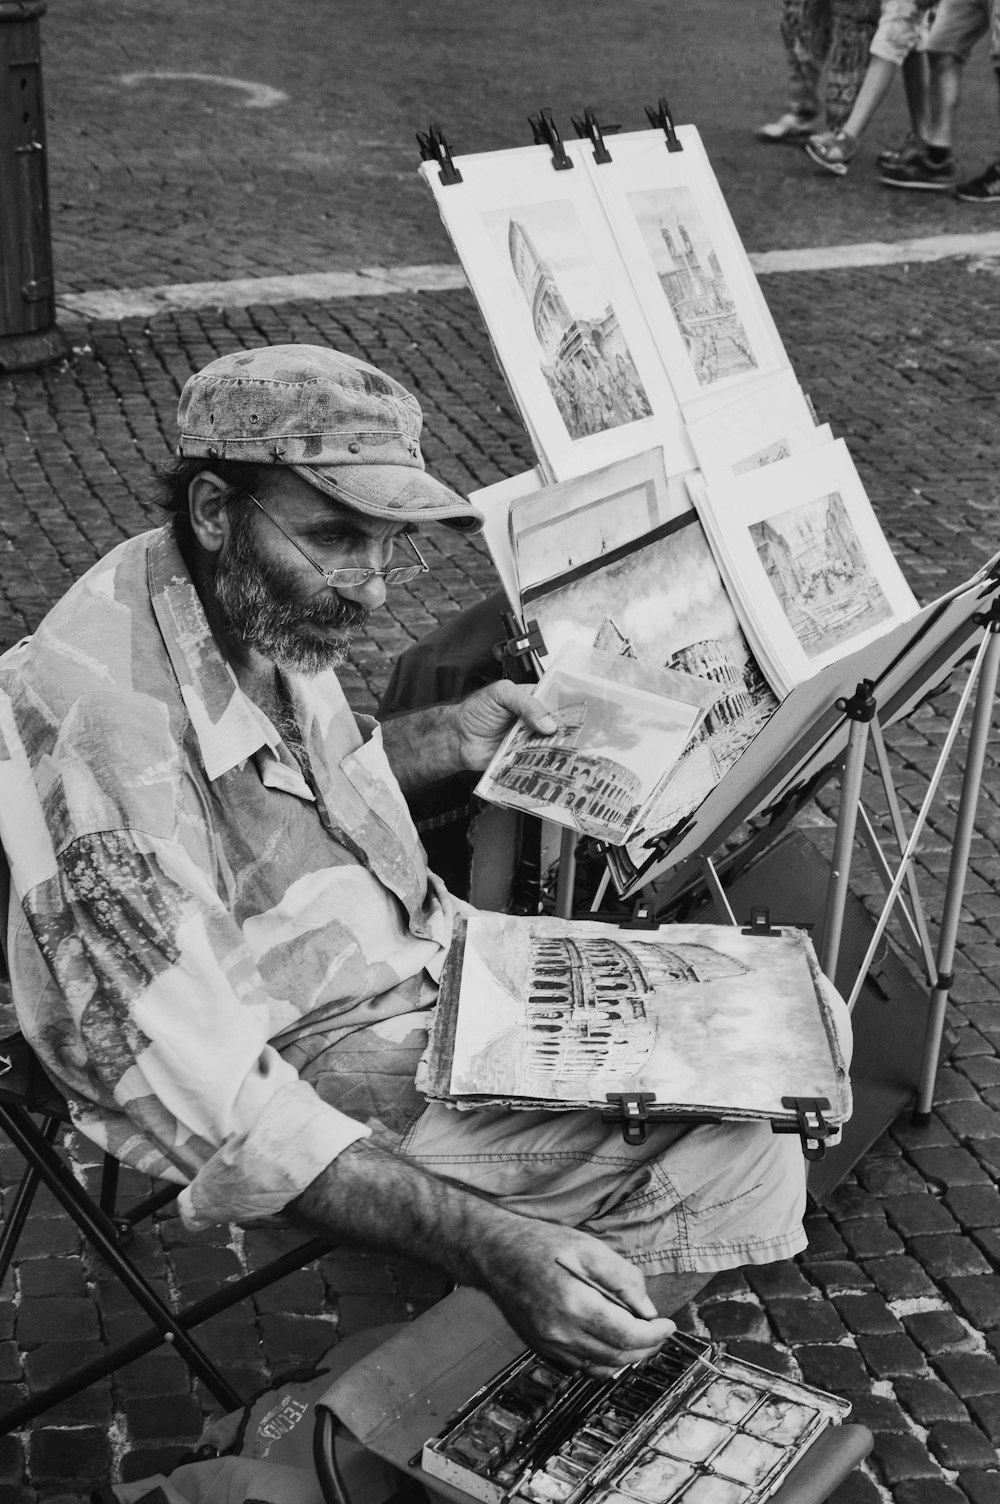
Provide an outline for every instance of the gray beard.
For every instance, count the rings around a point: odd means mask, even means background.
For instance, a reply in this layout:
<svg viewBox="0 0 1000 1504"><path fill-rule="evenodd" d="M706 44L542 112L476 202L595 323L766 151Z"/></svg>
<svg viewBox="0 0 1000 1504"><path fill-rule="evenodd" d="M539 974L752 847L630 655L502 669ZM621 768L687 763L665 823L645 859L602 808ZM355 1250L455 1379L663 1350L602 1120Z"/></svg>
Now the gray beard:
<svg viewBox="0 0 1000 1504"><path fill-rule="evenodd" d="M283 670L308 676L341 666L346 659L354 630L364 625L370 616L368 609L335 594L316 600L301 601L295 571L282 564L263 560L256 547L248 517L232 508L230 541L218 559L211 586L228 631ZM344 636L332 641L310 632L310 625L338 629Z"/></svg>

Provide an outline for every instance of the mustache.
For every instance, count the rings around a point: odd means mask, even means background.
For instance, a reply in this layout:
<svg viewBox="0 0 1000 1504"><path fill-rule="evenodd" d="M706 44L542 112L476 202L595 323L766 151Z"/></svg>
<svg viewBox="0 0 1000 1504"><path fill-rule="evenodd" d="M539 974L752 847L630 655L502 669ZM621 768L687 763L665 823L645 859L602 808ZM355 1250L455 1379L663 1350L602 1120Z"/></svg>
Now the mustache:
<svg viewBox="0 0 1000 1504"><path fill-rule="evenodd" d="M321 626L348 630L363 626L369 619L371 613L368 608L335 594L328 600L320 600L294 608L289 608L289 618L299 622L312 623Z"/></svg>

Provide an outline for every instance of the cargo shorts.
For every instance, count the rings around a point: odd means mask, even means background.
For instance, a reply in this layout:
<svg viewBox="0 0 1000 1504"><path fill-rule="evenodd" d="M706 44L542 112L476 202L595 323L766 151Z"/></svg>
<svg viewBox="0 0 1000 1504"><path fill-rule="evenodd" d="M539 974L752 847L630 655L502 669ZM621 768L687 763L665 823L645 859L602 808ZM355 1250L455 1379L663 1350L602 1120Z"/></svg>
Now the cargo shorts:
<svg viewBox="0 0 1000 1504"><path fill-rule="evenodd" d="M997 0L940 0L935 19L923 44L924 51L951 55L964 64L967 60L976 44L988 31L990 56L994 66L1000 66L1000 5Z"/></svg>
<svg viewBox="0 0 1000 1504"><path fill-rule="evenodd" d="M281 1051L324 1100L369 1124L373 1143L416 1161L435 1174L449 1178L515 1212L582 1229L602 1239L647 1274L720 1270L787 1258L804 1248L805 1165L798 1136L772 1133L769 1123L755 1120L695 1125L653 1122L642 1145L626 1144L619 1124L603 1122L599 1111L458 1110L423 1098L412 1083L426 1041L426 1015L411 1013L359 1029L333 1042L303 1041Z"/></svg>

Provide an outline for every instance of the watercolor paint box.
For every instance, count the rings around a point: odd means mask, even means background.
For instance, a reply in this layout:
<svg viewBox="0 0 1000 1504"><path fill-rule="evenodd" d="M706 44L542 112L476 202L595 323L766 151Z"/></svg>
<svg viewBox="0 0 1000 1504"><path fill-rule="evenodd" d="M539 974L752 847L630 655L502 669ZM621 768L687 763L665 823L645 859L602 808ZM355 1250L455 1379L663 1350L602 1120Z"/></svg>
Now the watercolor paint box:
<svg viewBox="0 0 1000 1504"><path fill-rule="evenodd" d="M703 1340L685 1335L670 1340L658 1354L607 1382L569 1374L529 1352L511 1363L469 1400L422 1449L422 1469L487 1504L516 1500L529 1504L696 1504L758 1504L769 1497L820 1432L847 1419L851 1406L841 1399L738 1360Z"/></svg>

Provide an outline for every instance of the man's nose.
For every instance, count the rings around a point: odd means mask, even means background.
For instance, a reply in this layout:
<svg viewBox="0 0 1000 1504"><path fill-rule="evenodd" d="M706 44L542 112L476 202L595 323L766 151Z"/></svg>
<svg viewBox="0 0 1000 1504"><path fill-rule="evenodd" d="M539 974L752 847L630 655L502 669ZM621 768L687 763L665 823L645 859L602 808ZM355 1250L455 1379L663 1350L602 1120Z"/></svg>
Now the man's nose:
<svg viewBox="0 0 1000 1504"><path fill-rule="evenodd" d="M378 574L374 574L362 584L352 586L338 585L337 592L341 597L360 605L369 611L374 611L384 604L387 593L384 579Z"/></svg>

